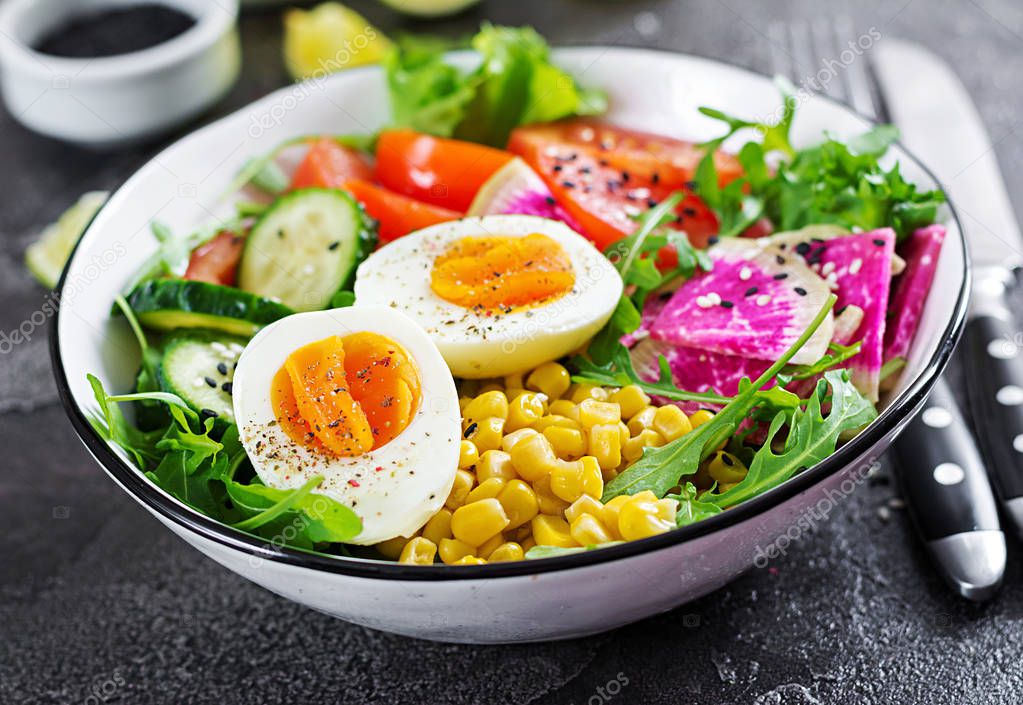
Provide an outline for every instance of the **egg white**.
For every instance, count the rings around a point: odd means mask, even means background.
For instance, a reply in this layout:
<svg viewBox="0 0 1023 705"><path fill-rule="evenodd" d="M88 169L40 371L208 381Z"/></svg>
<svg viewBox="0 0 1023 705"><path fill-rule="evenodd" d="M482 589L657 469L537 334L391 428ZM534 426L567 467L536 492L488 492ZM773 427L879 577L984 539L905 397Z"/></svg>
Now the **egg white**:
<svg viewBox="0 0 1023 705"><path fill-rule="evenodd" d="M241 441L262 483L278 489L295 489L319 474L325 480L314 490L352 508L362 519L363 529L352 543L371 544L400 536L410 536L444 505L456 473L461 434L459 406L454 381L435 345L413 321L391 308L366 307L337 309L292 315L263 329L248 343L238 362L233 381L233 404ZM366 331L386 336L402 346L417 365L421 381L421 401L410 424L392 441L363 455L347 458L332 457L293 442L276 422L271 396L271 380L294 350L332 335L342 336Z"/></svg>
<svg viewBox="0 0 1023 705"><path fill-rule="evenodd" d="M591 338L609 319L622 295L623 285L616 268L588 241L561 222L534 216L501 215L470 218L444 223L409 234L381 248L359 266L355 286L356 306L387 306L401 311L421 325L437 346L455 377L486 378L521 372L574 351ZM524 237L537 232L559 242L572 263L575 279L572 291L547 303L505 313L486 314L446 301L432 291L430 281L434 261L459 239L472 236Z"/></svg>

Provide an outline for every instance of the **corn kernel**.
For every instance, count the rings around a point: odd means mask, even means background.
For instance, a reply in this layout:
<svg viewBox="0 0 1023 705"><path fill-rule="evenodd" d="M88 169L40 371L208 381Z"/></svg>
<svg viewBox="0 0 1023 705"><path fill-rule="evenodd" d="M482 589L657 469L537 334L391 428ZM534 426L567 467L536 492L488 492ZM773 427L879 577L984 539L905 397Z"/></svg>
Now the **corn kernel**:
<svg viewBox="0 0 1023 705"><path fill-rule="evenodd" d="M497 497L505 485L505 480L498 478L491 478L482 482L468 494L464 504L468 504L482 500Z"/></svg>
<svg viewBox="0 0 1023 705"><path fill-rule="evenodd" d="M689 420L679 407L672 405L668 405L657 408L653 420L652 426L668 443L691 431L693 427Z"/></svg>
<svg viewBox="0 0 1023 705"><path fill-rule="evenodd" d="M465 431L467 439L473 442L480 454L487 451L500 448L503 435L504 419L500 417L489 417L471 423L467 426Z"/></svg>
<svg viewBox="0 0 1023 705"><path fill-rule="evenodd" d="M524 560L524 552L523 548L520 544L513 542L504 542L489 554L487 561L492 562L503 562Z"/></svg>
<svg viewBox="0 0 1023 705"><path fill-rule="evenodd" d="M613 424L617 424L621 418L621 411L619 405L608 402L602 402L588 397L579 403L579 421L585 428L590 428L596 425Z"/></svg>
<svg viewBox="0 0 1023 705"><path fill-rule="evenodd" d="M601 517L605 526L611 535L616 539L621 539L621 535L618 529L620 509L633 498L631 495L620 495L613 498L604 504L604 509Z"/></svg>
<svg viewBox="0 0 1023 705"><path fill-rule="evenodd" d="M476 478L482 483L492 479L510 480L516 478L517 474L511 462L511 457L507 452L500 450L488 450L480 456L479 461L476 465Z"/></svg>
<svg viewBox="0 0 1023 705"><path fill-rule="evenodd" d="M539 508L537 495L533 488L521 480L514 479L507 482L497 497L503 508L509 520L508 529L518 528L531 520L538 513Z"/></svg>
<svg viewBox="0 0 1023 705"><path fill-rule="evenodd" d="M446 501L444 506L453 511L463 505L475 482L473 474L465 470L457 470L452 488Z"/></svg>
<svg viewBox="0 0 1023 705"><path fill-rule="evenodd" d="M652 427L654 416L658 407L648 406L630 418L627 424L628 429L633 436L638 435L643 429Z"/></svg>
<svg viewBox="0 0 1023 705"><path fill-rule="evenodd" d="M477 548L476 553L478 557L489 559L494 550L495 550L505 542L503 534L499 533Z"/></svg>
<svg viewBox="0 0 1023 705"><path fill-rule="evenodd" d="M564 513L566 519L571 523L582 514L589 514L599 518L603 518L604 510L604 506L595 498L585 493L575 501Z"/></svg>
<svg viewBox="0 0 1023 705"><path fill-rule="evenodd" d="M735 487L739 483L722 483L717 486L716 491L717 494L721 494Z"/></svg>
<svg viewBox="0 0 1023 705"><path fill-rule="evenodd" d="M464 411L465 407L472 401L472 397L466 396L460 396L458 400L460 411Z"/></svg>
<svg viewBox="0 0 1023 705"><path fill-rule="evenodd" d="M497 391L503 394L505 388L499 383L493 380L485 381L481 381L477 393L479 395Z"/></svg>
<svg viewBox="0 0 1023 705"><path fill-rule="evenodd" d="M463 440L460 444L460 451L458 465L458 469L467 469L476 464L479 459L479 453L477 448L471 441Z"/></svg>
<svg viewBox="0 0 1023 705"><path fill-rule="evenodd" d="M565 399L559 399L550 403L548 411L550 415L556 415L564 417L576 422L578 422L578 410L576 404L569 400Z"/></svg>
<svg viewBox="0 0 1023 705"><path fill-rule="evenodd" d="M593 399L599 401L606 401L609 395L603 387L581 383L572 386L569 397L574 403L578 404L587 399Z"/></svg>
<svg viewBox="0 0 1023 705"><path fill-rule="evenodd" d="M506 452L510 451L513 446L521 440L531 435L535 435L538 431L532 428L521 428L515 431L506 434L502 440L502 449ZM505 429L507 432L507 421Z"/></svg>
<svg viewBox="0 0 1023 705"><path fill-rule="evenodd" d="M536 494L538 504L539 512L543 514L556 515L560 516L568 507L570 503L558 497L552 490L551 484L552 480L551 475L546 475L533 483L533 488Z"/></svg>
<svg viewBox="0 0 1023 705"><path fill-rule="evenodd" d="M564 464L552 472L550 479L551 490L555 496L566 502L574 502L585 494L598 498L603 490L603 479L598 462L591 456L585 456L578 461Z"/></svg>
<svg viewBox="0 0 1023 705"><path fill-rule="evenodd" d="M650 404L650 397L637 385L628 385L614 392L610 397L610 401L619 405L620 409L620 414L622 418L631 418L637 414Z"/></svg>
<svg viewBox="0 0 1023 705"><path fill-rule="evenodd" d="M611 535L599 520L594 516L588 513L583 513L570 523L570 533L574 541L583 546L587 546L609 542L613 539Z"/></svg>
<svg viewBox="0 0 1023 705"><path fill-rule="evenodd" d="M423 537L415 537L408 542L402 550L398 561L405 564L428 565L433 564L437 553L437 545L432 541Z"/></svg>
<svg viewBox="0 0 1023 705"><path fill-rule="evenodd" d="M509 374L504 376L503 381L504 387L509 390L522 390L525 388L524 377L524 372L519 372L517 373ZM513 398L513 395L508 394L509 399Z"/></svg>
<svg viewBox="0 0 1023 705"><path fill-rule="evenodd" d="M549 414L544 416L533 424L532 428L539 432L543 432L548 428L553 427L566 428L578 430L582 428L578 422L567 417L554 414Z"/></svg>
<svg viewBox="0 0 1023 705"><path fill-rule="evenodd" d="M711 420L715 415L711 412L705 409L701 409L689 416L689 420L692 427L696 428Z"/></svg>
<svg viewBox="0 0 1023 705"><path fill-rule="evenodd" d="M454 537L468 545L477 546L484 543L507 527L509 523L509 519L499 501L495 498L486 498L460 507L453 512L451 528Z"/></svg>
<svg viewBox="0 0 1023 705"><path fill-rule="evenodd" d="M532 548L536 546L536 541L530 534L528 537L518 542L521 547L524 554L528 552Z"/></svg>
<svg viewBox="0 0 1023 705"><path fill-rule="evenodd" d="M481 393L467 405L463 411L463 418L467 425L488 418L494 417L503 419L507 418L509 406L507 397L503 391L494 390Z"/></svg>
<svg viewBox="0 0 1023 705"><path fill-rule="evenodd" d="M451 527L452 510L446 508L442 508L432 517L427 522L422 530L422 536L438 546L443 538L452 538Z"/></svg>
<svg viewBox="0 0 1023 705"><path fill-rule="evenodd" d="M523 392L514 398L509 406L508 415L505 427L506 431L515 431L530 426L542 417L547 411L546 397L542 394L530 392Z"/></svg>
<svg viewBox="0 0 1023 705"><path fill-rule="evenodd" d="M617 424L598 424L589 429L588 454L596 458L600 468L610 470L618 467L621 463L621 437Z"/></svg>
<svg viewBox="0 0 1023 705"><path fill-rule="evenodd" d="M405 546L411 540L407 537L403 537L399 536L382 542L375 545L376 550L389 560L398 560Z"/></svg>
<svg viewBox="0 0 1023 705"><path fill-rule="evenodd" d="M571 382L570 375L566 368L556 362L548 362L539 366L528 375L526 382L527 388L542 392L547 395L549 399L558 399L569 389Z"/></svg>
<svg viewBox="0 0 1023 705"><path fill-rule="evenodd" d="M640 433L630 439L623 445L622 454L625 460L631 463L638 459L642 456L644 448L651 447L659 447L664 444L664 440L659 433L651 429L643 429ZM479 473L479 467L476 472Z"/></svg>
<svg viewBox="0 0 1023 705"><path fill-rule="evenodd" d="M736 483L744 479L747 473L747 469L741 461L732 454L722 451L718 451L713 455L708 463L708 472L712 479L722 485Z"/></svg>
<svg viewBox="0 0 1023 705"><path fill-rule="evenodd" d="M557 426L550 426L543 431L543 435L549 440L557 456L566 460L575 460L585 454L587 447L586 439L581 431L576 429Z"/></svg>
<svg viewBox="0 0 1023 705"><path fill-rule="evenodd" d="M674 516L666 516L669 512L667 505L662 505L656 500L641 498L637 496L622 506L618 515L619 532L623 539L630 541L644 538L666 532L675 526Z"/></svg>
<svg viewBox="0 0 1023 705"><path fill-rule="evenodd" d="M552 546L569 548L577 545L570 532L570 526L562 517L542 514L533 518L531 523L534 539L537 545Z"/></svg>
<svg viewBox="0 0 1023 705"><path fill-rule="evenodd" d="M519 475L524 479L533 482L549 474L560 463L549 440L541 434L535 434L525 438L514 446L510 452L512 464Z"/></svg>
<svg viewBox="0 0 1023 705"><path fill-rule="evenodd" d="M469 555L467 555L454 562L454 565L483 565L487 563L486 559L481 558Z"/></svg>

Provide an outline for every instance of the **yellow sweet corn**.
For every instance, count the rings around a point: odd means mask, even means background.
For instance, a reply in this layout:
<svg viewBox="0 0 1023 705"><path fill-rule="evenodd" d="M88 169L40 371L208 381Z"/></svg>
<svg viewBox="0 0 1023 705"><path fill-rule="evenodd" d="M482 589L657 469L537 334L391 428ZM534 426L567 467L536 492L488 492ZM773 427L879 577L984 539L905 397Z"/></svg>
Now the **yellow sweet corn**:
<svg viewBox="0 0 1023 705"><path fill-rule="evenodd" d="M559 426L549 426L543 430L543 434L550 442L557 456L565 460L575 460L582 456L587 451L587 442L582 432L578 429Z"/></svg>
<svg viewBox="0 0 1023 705"><path fill-rule="evenodd" d="M451 527L452 510L446 508L442 508L432 517L427 522L422 530L422 536L438 546L443 538L452 538Z"/></svg>
<svg viewBox="0 0 1023 705"><path fill-rule="evenodd" d="M626 503L621 507L618 518L620 535L627 541L636 540L665 532L675 527L675 517L671 507L675 500L652 500L635 496L631 501Z"/></svg>
<svg viewBox="0 0 1023 705"><path fill-rule="evenodd" d="M486 559L481 558L469 555L466 555L459 559L460 560L455 561L454 565L483 565L487 563Z"/></svg>
<svg viewBox="0 0 1023 705"><path fill-rule="evenodd" d="M506 434L502 440L501 447L505 452L510 451L513 446L526 437L537 434L537 430L533 428L521 428L512 432L508 433L507 421L505 429Z"/></svg>
<svg viewBox="0 0 1023 705"><path fill-rule="evenodd" d="M616 424L621 420L621 409L617 404L598 401L592 398L587 398L578 403L579 422L587 429L597 425Z"/></svg>
<svg viewBox="0 0 1023 705"><path fill-rule="evenodd" d="M475 555L475 548L455 538L446 538L442 539L438 547L438 553L443 563L448 564L452 564L465 556L470 556Z"/></svg>
<svg viewBox="0 0 1023 705"><path fill-rule="evenodd" d="M477 448L471 441L463 440L460 444L460 451L458 465L458 469L468 469L475 465L479 459L479 453Z"/></svg>
<svg viewBox="0 0 1023 705"><path fill-rule="evenodd" d="M581 425L576 421L567 417L555 414L547 414L538 420L533 424L532 428L539 432L544 432L547 428L554 427L565 428L577 430L582 430Z"/></svg>
<svg viewBox="0 0 1023 705"><path fill-rule="evenodd" d="M524 556L524 551L522 546L515 542L505 542L492 551L486 559L490 562L503 562L523 560Z"/></svg>
<svg viewBox="0 0 1023 705"><path fill-rule="evenodd" d="M505 426L505 431L514 431L530 426L542 417L547 410L546 396L540 393L524 392L514 398L509 406L507 420Z"/></svg>
<svg viewBox="0 0 1023 705"><path fill-rule="evenodd" d="M595 498L599 498L603 490L603 479L600 466L596 459L591 456L585 456L577 461L564 463L550 474L550 489L556 497L568 503L572 503L579 499L582 495L587 494Z"/></svg>
<svg viewBox="0 0 1023 705"><path fill-rule="evenodd" d="M652 429L643 429L640 433L630 439L623 445L622 452L623 458L630 463L638 459L642 456L644 447L659 447L664 444L664 439L657 432Z"/></svg>
<svg viewBox="0 0 1023 705"><path fill-rule="evenodd" d="M551 546L569 548L577 545L571 534L569 524L559 516L540 514L531 521L533 538L537 545Z"/></svg>
<svg viewBox="0 0 1023 705"><path fill-rule="evenodd" d="M567 521L572 522L582 514L587 513L599 518L603 518L604 507L597 498L596 498L585 493L576 500L563 512Z"/></svg>
<svg viewBox="0 0 1023 705"><path fill-rule="evenodd" d="M537 495L533 488L521 480L514 479L507 482L497 497L503 508L509 520L508 529L515 529L529 522L539 512L539 507Z"/></svg>
<svg viewBox="0 0 1023 705"><path fill-rule="evenodd" d="M691 431L693 427L689 419L679 407L672 405L666 405L656 409L653 419L652 426L668 443Z"/></svg>
<svg viewBox="0 0 1023 705"><path fill-rule="evenodd" d="M445 504L448 509L453 510L461 506L465 501L475 482L475 478L472 473L465 470L457 470L455 476L454 483Z"/></svg>
<svg viewBox="0 0 1023 705"><path fill-rule="evenodd" d="M503 534L499 533L478 547L476 553L478 557L489 559L494 550L504 543L505 541Z"/></svg>
<svg viewBox="0 0 1023 705"><path fill-rule="evenodd" d="M611 394L610 401L617 404L620 409L620 417L628 419L633 417L650 404L650 398L638 385L628 385Z"/></svg>
<svg viewBox="0 0 1023 705"><path fill-rule="evenodd" d="M605 503L601 517L605 526L614 539L622 539L621 535L618 529L619 521L619 516L621 508L633 498L631 495L619 495Z"/></svg>
<svg viewBox="0 0 1023 705"><path fill-rule="evenodd" d="M598 401L606 401L609 396L608 392L602 387L581 383L579 384L574 384L569 391L569 397L573 403L578 404L587 399L594 399Z"/></svg>
<svg viewBox="0 0 1023 705"><path fill-rule="evenodd" d="M710 420L714 417L713 413L704 409L702 409L697 411L688 418L693 428L697 428Z"/></svg>
<svg viewBox="0 0 1023 705"><path fill-rule="evenodd" d="M739 459L729 453L722 451L717 451L710 459L707 465L708 473L712 479L719 483L721 487L727 484L736 483L744 479L747 473L747 468Z"/></svg>
<svg viewBox="0 0 1023 705"><path fill-rule="evenodd" d="M533 483L533 488L536 494L539 511L544 514L559 516L568 508L570 502L564 500L555 495L551 487L552 478L550 474L541 478Z"/></svg>
<svg viewBox="0 0 1023 705"><path fill-rule="evenodd" d="M555 400L561 397L569 388L571 384L570 374L566 368L556 362L549 362L541 365L531 372L527 378L526 383L527 388L544 393L550 400Z"/></svg>
<svg viewBox="0 0 1023 705"><path fill-rule="evenodd" d="M429 565L433 564L437 553L437 545L432 541L421 536L412 539L404 546L398 559L400 563L422 565Z"/></svg>
<svg viewBox="0 0 1023 705"><path fill-rule="evenodd" d="M507 452L500 450L489 450L481 455L476 465L476 477L482 483L490 479L510 480L516 478L517 474L511 461L511 457Z"/></svg>
<svg viewBox="0 0 1023 705"><path fill-rule="evenodd" d="M500 448L503 435L504 419L500 417L487 417L477 422L475 421L469 424L464 431L465 437L475 445L479 454L491 450Z"/></svg>
<svg viewBox="0 0 1023 705"><path fill-rule="evenodd" d="M455 538L471 546L479 546L506 528L509 523L509 519L499 501L492 497L463 505L453 512L451 528Z"/></svg>
<svg viewBox="0 0 1023 705"><path fill-rule="evenodd" d="M560 463L549 440L543 434L536 434L524 438L511 449L510 454L512 463L519 476L531 482L535 481L550 474Z"/></svg>
<svg viewBox="0 0 1023 705"><path fill-rule="evenodd" d="M499 390L494 390L482 393L472 400L465 408L462 415L466 426L474 422L478 422L486 418L499 418L504 419L508 417L509 405L508 400L504 392Z"/></svg>
<svg viewBox="0 0 1023 705"><path fill-rule="evenodd" d="M596 458L600 468L609 470L619 467L622 458L621 451L622 442L618 426L614 424L598 424L589 429L588 454Z"/></svg>
<svg viewBox="0 0 1023 705"><path fill-rule="evenodd" d="M588 513L583 513L570 523L570 535L575 542L583 546L605 543L614 539L597 517Z"/></svg>
<svg viewBox="0 0 1023 705"><path fill-rule="evenodd" d="M465 500L465 505L485 499L495 498L504 488L506 481L500 478L491 478L482 482L469 492Z"/></svg>
<svg viewBox="0 0 1023 705"><path fill-rule="evenodd" d="M551 415L555 415L564 417L576 422L578 422L578 412L577 405L570 400L564 399L559 399L549 404L548 413Z"/></svg>
<svg viewBox="0 0 1023 705"><path fill-rule="evenodd" d="M377 544L373 547L386 558L390 560L398 560L405 546L410 540L408 537L396 537Z"/></svg>
<svg viewBox="0 0 1023 705"><path fill-rule="evenodd" d="M658 407L648 406L630 418L627 424L628 429L633 436L638 435L643 429L652 427L654 417Z"/></svg>

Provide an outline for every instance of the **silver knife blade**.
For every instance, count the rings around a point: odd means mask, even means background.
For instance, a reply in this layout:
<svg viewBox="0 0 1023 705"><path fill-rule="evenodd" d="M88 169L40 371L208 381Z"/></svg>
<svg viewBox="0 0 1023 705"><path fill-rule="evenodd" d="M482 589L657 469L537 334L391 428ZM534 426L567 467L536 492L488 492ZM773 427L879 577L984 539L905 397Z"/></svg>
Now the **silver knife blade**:
<svg viewBox="0 0 1023 705"><path fill-rule="evenodd" d="M997 142L993 145L972 100L960 80L944 61L919 45L886 37L875 48L873 65L893 122L899 126L912 124L912 130L903 130L900 141L932 170L953 203L967 232L968 248L975 264L1011 268L1023 264L1023 240L996 158Z"/></svg>

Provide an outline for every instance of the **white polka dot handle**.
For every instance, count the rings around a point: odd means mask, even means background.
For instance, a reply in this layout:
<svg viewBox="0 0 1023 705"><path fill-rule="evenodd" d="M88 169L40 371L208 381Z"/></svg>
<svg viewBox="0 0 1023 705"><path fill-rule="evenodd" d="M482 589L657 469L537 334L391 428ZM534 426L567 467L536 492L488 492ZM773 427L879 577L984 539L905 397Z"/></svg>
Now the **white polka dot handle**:
<svg viewBox="0 0 1023 705"><path fill-rule="evenodd" d="M967 347L967 386L973 423L995 484L1003 501L1009 501L1023 496L1023 326L1006 310L1000 315L977 315L968 322L964 342Z"/></svg>
<svg viewBox="0 0 1023 705"><path fill-rule="evenodd" d="M999 518L985 467L975 442L944 379L938 382L921 411L898 439L894 447L903 494L920 532L926 541L933 541L964 532L999 529Z"/></svg>

